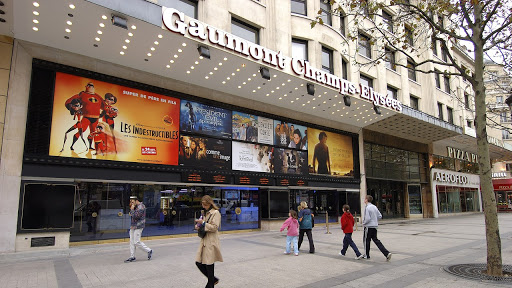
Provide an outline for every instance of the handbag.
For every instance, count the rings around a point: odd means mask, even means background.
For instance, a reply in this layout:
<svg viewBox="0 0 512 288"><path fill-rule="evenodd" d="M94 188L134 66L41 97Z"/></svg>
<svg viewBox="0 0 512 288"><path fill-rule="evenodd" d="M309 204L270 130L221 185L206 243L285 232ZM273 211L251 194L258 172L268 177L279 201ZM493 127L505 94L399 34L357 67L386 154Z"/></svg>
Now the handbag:
<svg viewBox="0 0 512 288"><path fill-rule="evenodd" d="M205 231L205 225L201 225L200 227L199 225L198 233L198 237L203 238L206 236L207 231ZM206 223L208 223L208 222L211 217L211 214L210 216L207 220Z"/></svg>

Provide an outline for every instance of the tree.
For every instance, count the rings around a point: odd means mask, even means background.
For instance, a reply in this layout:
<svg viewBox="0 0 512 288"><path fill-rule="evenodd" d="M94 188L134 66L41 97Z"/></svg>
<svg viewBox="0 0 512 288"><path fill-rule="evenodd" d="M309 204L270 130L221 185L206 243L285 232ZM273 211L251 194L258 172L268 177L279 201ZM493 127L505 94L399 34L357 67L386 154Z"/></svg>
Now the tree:
<svg viewBox="0 0 512 288"><path fill-rule="evenodd" d="M491 180L491 166L487 136L487 127L484 78L484 57L500 58L503 63L512 63L512 1L505 0L324 0L324 4L331 4L330 11L320 10L311 25L322 24L328 13L341 17L350 23L344 23L348 28L345 40L347 49L342 53L360 66L376 65L383 61L390 62L390 53L397 53L399 59L391 64L408 68L409 73L432 73L449 77L461 77L469 83L468 87L474 92L475 108L475 124L477 139L480 178L486 227L487 255L487 275L502 276L501 241L499 231L496 201ZM460 61L456 61L458 53L467 53L461 43L468 43L472 48L470 52L474 53L473 69L464 66ZM361 52L350 47L371 48L372 57L360 57ZM441 50L442 58L432 57L432 53L438 53L438 46ZM357 41L359 45L349 45ZM443 66L443 70L436 69Z"/></svg>

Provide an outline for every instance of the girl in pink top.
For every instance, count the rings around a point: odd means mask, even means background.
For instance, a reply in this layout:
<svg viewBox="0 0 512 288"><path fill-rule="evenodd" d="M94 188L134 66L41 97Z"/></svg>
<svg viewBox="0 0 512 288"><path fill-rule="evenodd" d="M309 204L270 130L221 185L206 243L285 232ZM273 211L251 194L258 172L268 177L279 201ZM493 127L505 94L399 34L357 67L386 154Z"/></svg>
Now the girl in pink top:
<svg viewBox="0 0 512 288"><path fill-rule="evenodd" d="M298 218L297 212L293 210L290 210L289 214L289 218L284 222L280 230L281 233L286 227L287 229L286 249L284 253L285 254L290 254L290 246L292 241L293 241L294 251L295 256L299 256L298 243L298 231L299 227Z"/></svg>

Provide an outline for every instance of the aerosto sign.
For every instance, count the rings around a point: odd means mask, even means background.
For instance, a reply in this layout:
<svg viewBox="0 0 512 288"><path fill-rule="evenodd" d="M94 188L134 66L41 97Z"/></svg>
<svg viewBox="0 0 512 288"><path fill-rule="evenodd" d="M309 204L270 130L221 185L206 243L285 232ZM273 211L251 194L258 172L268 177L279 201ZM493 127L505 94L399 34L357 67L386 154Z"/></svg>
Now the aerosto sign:
<svg viewBox="0 0 512 288"><path fill-rule="evenodd" d="M463 173L445 170L439 169L432 169L431 174L432 172L432 183L435 185L461 186L464 187L479 187L480 180L478 175L470 174Z"/></svg>
<svg viewBox="0 0 512 288"><path fill-rule="evenodd" d="M378 106L383 106L401 113L402 105L400 101L389 97L385 94L376 93L372 88L361 84L357 85L351 82L311 66L309 62L302 59L291 58L284 56L281 52L277 52L254 43L248 41L204 23L192 18L185 18L184 13L172 8L162 7L163 26L169 31L201 41L206 41L215 46L223 48L276 68L283 70L289 67L295 74L310 80L330 87L337 90L342 94L361 98L371 102Z"/></svg>

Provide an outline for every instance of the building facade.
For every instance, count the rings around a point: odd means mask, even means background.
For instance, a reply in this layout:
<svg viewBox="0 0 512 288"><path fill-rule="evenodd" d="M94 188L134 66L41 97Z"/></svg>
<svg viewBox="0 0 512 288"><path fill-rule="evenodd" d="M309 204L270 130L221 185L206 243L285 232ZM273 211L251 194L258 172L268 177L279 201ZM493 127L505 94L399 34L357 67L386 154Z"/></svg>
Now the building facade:
<svg viewBox="0 0 512 288"><path fill-rule="evenodd" d="M372 195L385 218L437 217L444 214L482 211L475 159L470 156L476 153L470 88L460 79L445 78L441 88L435 74L412 75L408 68L381 63L363 71L349 61L343 51L353 51L360 57L372 58L372 48L357 51L358 43L344 41L349 18L326 15L324 24L311 29L311 23L318 11L331 9L324 1L299 1L245 0L241 1L143 0L116 1L96 0L74 2L52 1L4 1L5 21L0 22L3 58L0 95L3 107L0 170L0 196L4 203L0 217L3 232L0 251L16 251L67 247L76 243L98 243L124 240L129 226L128 203L130 195L140 197L148 209L144 237L168 237L193 233L193 220L198 217L201 196L210 194L221 209L223 231L272 228L303 200L315 211L316 223L337 222L344 204L349 204L354 213L362 214L364 196ZM512 152L498 141L490 147L492 159L508 159ZM471 59L463 49L455 44L454 54L471 69ZM434 49L420 57L438 57ZM397 54L396 61L406 61Z"/></svg>

